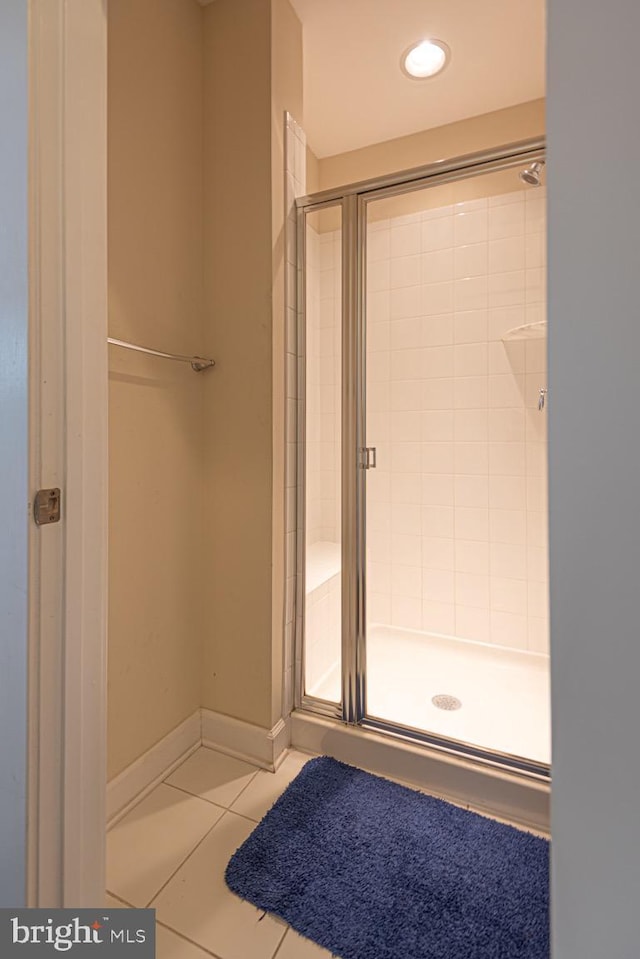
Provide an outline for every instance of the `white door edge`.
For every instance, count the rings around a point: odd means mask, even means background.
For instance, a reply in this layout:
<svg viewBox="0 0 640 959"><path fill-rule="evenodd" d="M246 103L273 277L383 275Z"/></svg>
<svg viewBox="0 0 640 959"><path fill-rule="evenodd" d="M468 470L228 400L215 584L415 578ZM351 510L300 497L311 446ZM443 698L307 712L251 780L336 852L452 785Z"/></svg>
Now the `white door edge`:
<svg viewBox="0 0 640 959"><path fill-rule="evenodd" d="M102 905L104 897L106 765L106 649L108 521L106 163L106 0L30 0L30 134L31 414L30 433L31 488L61 486L63 518L57 526L38 528L33 523L30 542L29 811L28 905L88 907Z"/></svg>

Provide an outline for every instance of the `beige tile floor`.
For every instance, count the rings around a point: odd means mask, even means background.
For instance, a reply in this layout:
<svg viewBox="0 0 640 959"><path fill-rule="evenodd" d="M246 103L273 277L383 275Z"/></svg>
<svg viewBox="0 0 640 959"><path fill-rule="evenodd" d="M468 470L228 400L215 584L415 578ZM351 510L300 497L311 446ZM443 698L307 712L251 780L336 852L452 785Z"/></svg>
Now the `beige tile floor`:
<svg viewBox="0 0 640 959"><path fill-rule="evenodd" d="M113 908L131 906L156 908L158 959L273 959L328 959L330 953L296 934L283 922L263 914L231 893L223 882L227 861L310 757L292 750L275 774L203 747L197 751L110 830L107 839L107 904Z"/></svg>

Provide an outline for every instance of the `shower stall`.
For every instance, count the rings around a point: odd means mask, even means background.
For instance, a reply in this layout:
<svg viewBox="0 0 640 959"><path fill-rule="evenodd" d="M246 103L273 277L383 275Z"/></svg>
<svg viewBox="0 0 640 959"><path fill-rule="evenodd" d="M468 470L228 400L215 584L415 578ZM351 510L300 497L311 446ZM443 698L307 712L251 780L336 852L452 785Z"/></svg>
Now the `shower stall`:
<svg viewBox="0 0 640 959"><path fill-rule="evenodd" d="M299 360L296 651L296 707L544 779L549 777L550 737L546 465L546 288L544 142L537 139L298 199L298 348Z"/></svg>

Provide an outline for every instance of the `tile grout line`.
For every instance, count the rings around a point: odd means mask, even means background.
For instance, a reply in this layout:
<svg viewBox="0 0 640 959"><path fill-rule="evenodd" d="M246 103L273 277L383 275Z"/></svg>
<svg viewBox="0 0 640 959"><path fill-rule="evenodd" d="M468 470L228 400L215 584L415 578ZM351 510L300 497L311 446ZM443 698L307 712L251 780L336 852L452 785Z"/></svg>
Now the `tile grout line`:
<svg viewBox="0 0 640 959"><path fill-rule="evenodd" d="M161 926L176 935L183 940L203 951L207 955L213 957L213 959L222 959L222 958L197 942L170 926L165 922L156 919L156 924Z"/></svg>
<svg viewBox="0 0 640 959"><path fill-rule="evenodd" d="M167 781L163 781L163 784L192 798L199 799L215 807L224 811L227 811L231 808L215 802L200 794L194 793L182 787L172 784Z"/></svg>
<svg viewBox="0 0 640 959"><path fill-rule="evenodd" d="M260 772L267 771L257 767L256 771L249 781L240 791L233 801L232 805L234 805L249 787L255 780L258 776ZM232 810L230 805L229 810Z"/></svg>
<svg viewBox="0 0 640 959"><path fill-rule="evenodd" d="M106 893L111 897L116 899L124 905L129 908L135 909L141 907L137 907L130 903L121 896L114 893L110 890L106 888Z"/></svg>
<svg viewBox="0 0 640 959"><path fill-rule="evenodd" d="M261 821L259 820L255 820L248 816L237 812L230 806L226 807L212 801L198 794L192 793L180 787L165 782L164 784L169 786L174 789L194 798L200 799L223 811L223 813L230 812L256 825ZM248 783L233 801L234 804L250 783Z"/></svg>
<svg viewBox="0 0 640 959"><path fill-rule="evenodd" d="M149 908L175 876L182 867L222 820L229 810L224 810L222 814L210 828L206 832L180 863L158 890L154 894L147 904L146 908Z"/></svg>
<svg viewBox="0 0 640 959"><path fill-rule="evenodd" d="M188 794L212 803L214 805L220 805L198 794L190 792L189 790L174 785L168 782L169 778L174 775L177 770L173 770L163 781L166 785L170 785L174 788L179 789ZM242 787L240 791L233 800L231 805L236 802L257 776L263 770L259 767L255 767L254 771L251 776L248 782ZM219 753L210 747L206 747L201 744L200 749L206 749L211 752L217 753L217 755L225 755L227 754ZM248 763L243 760L238 760L251 767L252 763ZM219 807L229 810L232 806L224 807ZM185 762L188 762L188 758ZM177 768L183 768L181 766ZM196 753L191 754L195 755Z"/></svg>

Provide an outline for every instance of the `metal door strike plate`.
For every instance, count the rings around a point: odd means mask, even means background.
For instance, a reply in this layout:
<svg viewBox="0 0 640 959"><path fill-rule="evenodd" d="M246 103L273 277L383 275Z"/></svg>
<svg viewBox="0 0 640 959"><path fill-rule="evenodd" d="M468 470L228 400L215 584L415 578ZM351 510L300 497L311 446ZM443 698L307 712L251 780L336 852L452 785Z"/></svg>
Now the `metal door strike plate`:
<svg viewBox="0 0 640 959"><path fill-rule="evenodd" d="M60 488L51 488L49 489L42 489L37 492L34 499L33 510L35 523L40 526L49 524L59 522L60 518L60 512L61 492Z"/></svg>

